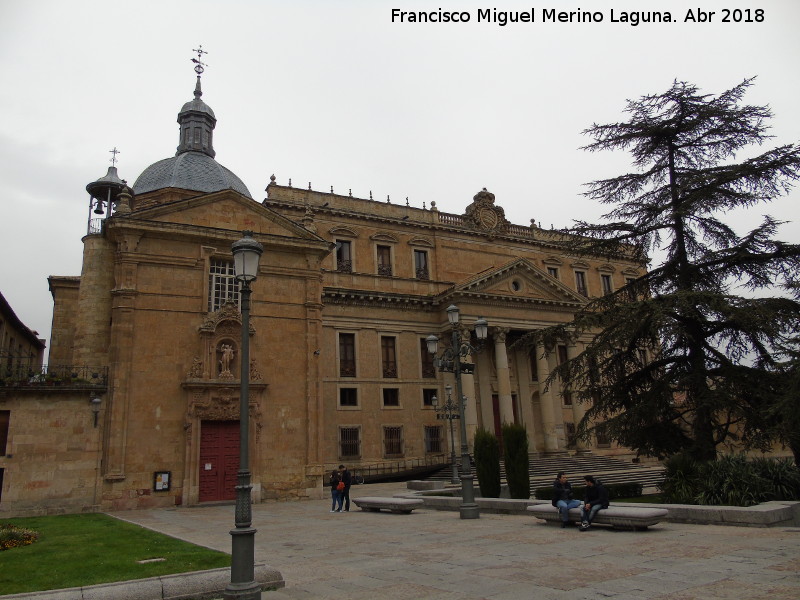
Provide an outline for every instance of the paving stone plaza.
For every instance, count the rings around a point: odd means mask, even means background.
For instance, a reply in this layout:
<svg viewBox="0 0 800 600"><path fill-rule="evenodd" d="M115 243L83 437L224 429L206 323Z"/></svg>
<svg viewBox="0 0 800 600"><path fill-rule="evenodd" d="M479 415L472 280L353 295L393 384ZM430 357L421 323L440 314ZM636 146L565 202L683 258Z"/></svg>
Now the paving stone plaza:
<svg viewBox="0 0 800 600"><path fill-rule="evenodd" d="M795 600L800 597L800 527L755 528L661 523L643 532L620 531L601 526L587 532L550 526L532 516L484 514L477 520L460 520L458 513L423 509L408 515L365 512L352 505L350 513L330 513L330 500L254 504L253 521L256 528L256 560L281 571L287 586L263 594L264 600L308 600L322 598L346 598L354 600L480 600L581 600L598 599L631 600ZM217 506L129 511L116 516L191 542L229 552L234 506ZM350 496L387 496L407 490L404 483L354 485Z"/></svg>

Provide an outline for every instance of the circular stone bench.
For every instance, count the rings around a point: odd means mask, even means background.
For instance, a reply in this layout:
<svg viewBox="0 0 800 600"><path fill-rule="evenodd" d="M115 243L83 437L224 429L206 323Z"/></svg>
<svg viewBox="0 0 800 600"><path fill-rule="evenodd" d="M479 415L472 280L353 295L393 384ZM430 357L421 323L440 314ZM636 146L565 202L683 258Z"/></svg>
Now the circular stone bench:
<svg viewBox="0 0 800 600"><path fill-rule="evenodd" d="M371 497L363 497L353 499L354 503L363 510L376 512L383 508L395 513L409 514L416 508L423 506L425 502L421 499L405 498Z"/></svg>
<svg viewBox="0 0 800 600"><path fill-rule="evenodd" d="M638 530L645 530L649 526L657 524L668 515L669 510L661 508L654 508L612 506L606 509L601 509L596 515L592 524L606 524L618 528ZM549 504L539 504L527 507L527 511L531 512L536 517L552 523L561 523L561 518L557 508ZM581 523L581 512L580 508L569 509L569 520L576 523Z"/></svg>

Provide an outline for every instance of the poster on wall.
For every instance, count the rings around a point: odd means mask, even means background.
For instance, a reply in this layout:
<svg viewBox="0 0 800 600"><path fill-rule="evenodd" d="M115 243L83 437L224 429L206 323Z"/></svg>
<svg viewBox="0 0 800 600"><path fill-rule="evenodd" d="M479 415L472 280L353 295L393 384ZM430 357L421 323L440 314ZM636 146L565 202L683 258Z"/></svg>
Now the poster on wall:
<svg viewBox="0 0 800 600"><path fill-rule="evenodd" d="M161 472L154 472L154 483L153 487L154 491L169 491L170 487L170 481L171 471L163 471Z"/></svg>

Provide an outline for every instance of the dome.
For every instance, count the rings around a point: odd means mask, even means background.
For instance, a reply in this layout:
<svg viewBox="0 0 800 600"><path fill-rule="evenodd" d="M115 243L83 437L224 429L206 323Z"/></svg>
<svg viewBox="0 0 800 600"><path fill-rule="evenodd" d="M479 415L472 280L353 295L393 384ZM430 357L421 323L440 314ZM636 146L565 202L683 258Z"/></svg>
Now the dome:
<svg viewBox="0 0 800 600"><path fill-rule="evenodd" d="M180 112L181 114L191 112L202 113L208 115L215 120L215 115L213 111L203 100L197 97L192 100L185 103Z"/></svg>
<svg viewBox="0 0 800 600"><path fill-rule="evenodd" d="M170 187L207 193L231 189L251 199L253 198L245 185L232 171L221 165L213 158L202 152L191 151L181 153L173 157L159 161L146 168L134 183L133 190L136 195Z"/></svg>

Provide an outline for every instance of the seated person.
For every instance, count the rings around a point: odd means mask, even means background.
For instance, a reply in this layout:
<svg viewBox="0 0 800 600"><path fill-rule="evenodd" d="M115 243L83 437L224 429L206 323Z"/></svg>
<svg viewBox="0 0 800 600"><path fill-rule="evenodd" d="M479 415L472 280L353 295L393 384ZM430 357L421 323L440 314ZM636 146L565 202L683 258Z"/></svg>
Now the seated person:
<svg viewBox="0 0 800 600"><path fill-rule="evenodd" d="M582 521L580 531L585 531L589 529L592 521L599 510L608 508L609 504L609 499L608 492L600 482L595 480L593 476L589 475L584 477L586 488L585 502L581 510L582 514Z"/></svg>
<svg viewBox="0 0 800 600"><path fill-rule="evenodd" d="M572 488L564 472L559 472L553 486L554 490L552 505L557 507L561 516L562 523L561 527L564 528L571 524L568 513L569 509L581 506L581 502L573 498Z"/></svg>

